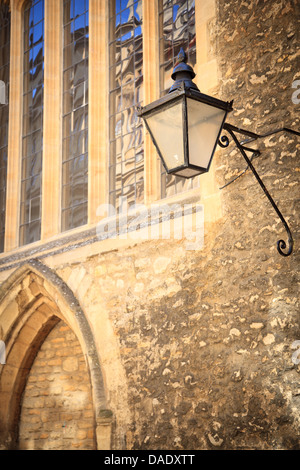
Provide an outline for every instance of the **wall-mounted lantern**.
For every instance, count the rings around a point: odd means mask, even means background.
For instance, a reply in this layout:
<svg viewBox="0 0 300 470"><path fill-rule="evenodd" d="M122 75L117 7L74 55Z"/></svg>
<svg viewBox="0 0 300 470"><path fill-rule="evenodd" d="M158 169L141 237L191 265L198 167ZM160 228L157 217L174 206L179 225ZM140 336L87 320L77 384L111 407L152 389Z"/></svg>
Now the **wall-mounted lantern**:
<svg viewBox="0 0 300 470"><path fill-rule="evenodd" d="M177 64L174 69L172 75L174 83L167 95L139 109L139 114L144 120L145 124L165 168L168 174L173 174L185 178L190 178L209 171L210 166L217 144L224 148L229 145L229 138L225 135L221 137L222 130L227 131L232 138L271 203L277 214L283 223L288 234L288 247L287 252L283 251L287 248L285 240L279 240L276 245L281 256L289 256L293 250L293 240L291 232L286 222L252 164L252 158L247 156L247 152L251 152L252 156L260 154L259 150L250 148L245 145L250 142L279 132L284 131L300 136L300 133L287 128L278 129L269 133L260 135L241 129L226 122L227 114L233 110L233 101L225 102L204 94L200 92L196 84L192 80L196 76L191 66L187 64L187 58L185 52L181 49L178 56ZM239 141L236 134L240 134L247 137L246 141Z"/></svg>

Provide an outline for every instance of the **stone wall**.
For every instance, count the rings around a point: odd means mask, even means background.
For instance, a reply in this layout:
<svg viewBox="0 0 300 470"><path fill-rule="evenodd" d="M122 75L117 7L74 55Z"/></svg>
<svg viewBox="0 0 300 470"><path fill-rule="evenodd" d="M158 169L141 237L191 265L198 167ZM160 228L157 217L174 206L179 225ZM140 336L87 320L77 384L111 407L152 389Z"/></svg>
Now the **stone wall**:
<svg viewBox="0 0 300 470"><path fill-rule="evenodd" d="M43 343L31 368L21 402L21 411L19 427L19 448L29 450L62 450L91 449L95 448L94 417L89 376L81 348L76 337L69 327L61 321L53 329Z"/></svg>
<svg viewBox="0 0 300 470"><path fill-rule="evenodd" d="M292 361L292 344L299 336L298 298L295 284L284 282L293 272L296 260L282 261L269 242L268 251L262 246L253 260L253 253L245 247L241 249L243 240L239 238L229 247L228 237L233 233L223 225L207 237L205 251L188 254L180 244L150 243L121 252L92 257L84 266L61 267L59 274L67 283L71 282L85 309L93 313L95 334L98 315L99 329L104 316L108 315L119 344L121 361L126 373L128 400L126 440L123 444L129 449L290 448L299 444L299 368ZM121 418L120 401L115 389L110 402L115 416ZM121 441L116 433L114 447L120 449ZM111 388L112 378L107 370L107 384ZM104 356L105 343L101 352Z"/></svg>

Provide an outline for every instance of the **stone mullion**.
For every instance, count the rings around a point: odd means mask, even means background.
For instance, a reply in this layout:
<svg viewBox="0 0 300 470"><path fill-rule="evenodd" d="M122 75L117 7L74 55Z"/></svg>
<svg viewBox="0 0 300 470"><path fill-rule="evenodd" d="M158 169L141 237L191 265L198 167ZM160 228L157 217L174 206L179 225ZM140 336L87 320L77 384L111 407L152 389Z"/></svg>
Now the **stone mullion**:
<svg viewBox="0 0 300 470"><path fill-rule="evenodd" d="M196 59L197 63L195 67L196 77L195 81L200 89L200 92L207 93L218 84L218 74L216 58L210 56L209 31L209 24L216 16L216 4L215 0L206 0L199 2L195 1L195 13L196 35Z"/></svg>
<svg viewBox="0 0 300 470"><path fill-rule="evenodd" d="M58 5L57 0L45 0L45 52L44 93L43 148L43 167L42 190L42 240L47 239L59 233L60 229L61 219L60 215L61 209L61 113L62 91L62 10Z"/></svg>
<svg viewBox="0 0 300 470"><path fill-rule="evenodd" d="M196 75L195 81L201 92L210 94L210 90L218 85L218 74L216 58L210 55L209 30L209 24L216 16L216 5L215 0L206 0L202 2L195 2L196 45L196 64L194 68ZM215 178L215 159L214 159L209 172L201 175L199 193L203 202L205 209L204 213L205 217L205 223L210 223L214 222L222 217L221 196L220 191Z"/></svg>
<svg viewBox="0 0 300 470"><path fill-rule="evenodd" d="M148 104L153 101L159 98L159 48L158 25L158 2L151 0L143 0L143 66L144 88L144 105ZM156 151L148 132L145 132L144 146L145 178L145 203L148 204L160 198L160 179L159 164Z"/></svg>
<svg viewBox="0 0 300 470"><path fill-rule="evenodd" d="M22 118L22 68L23 58L22 35L23 30L22 23L22 2L15 0L11 0L11 34L10 57L10 68L9 117L8 148L7 180L5 239L5 252L13 250L18 246L19 240L20 196L21 166L21 162L22 158L21 153Z"/></svg>
<svg viewBox="0 0 300 470"><path fill-rule="evenodd" d="M97 222L97 209L100 205L108 202L108 122L108 117L109 113L108 106L108 74L109 68L107 47L108 41L108 2L105 0L90 0L89 5L89 113L88 122L89 126L88 143L89 158L88 173L88 198L89 202L88 213L88 223L93 224Z"/></svg>

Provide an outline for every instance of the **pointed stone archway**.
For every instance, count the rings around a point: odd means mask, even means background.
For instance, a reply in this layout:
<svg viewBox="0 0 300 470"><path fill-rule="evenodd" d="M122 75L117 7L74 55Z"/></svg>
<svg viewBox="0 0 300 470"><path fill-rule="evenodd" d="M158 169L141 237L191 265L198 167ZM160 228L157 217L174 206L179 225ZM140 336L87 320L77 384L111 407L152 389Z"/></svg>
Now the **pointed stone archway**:
<svg viewBox="0 0 300 470"><path fill-rule="evenodd" d="M83 311L73 293L61 278L53 271L37 260L33 260L17 269L0 287L0 339L5 342L6 352L6 363L0 366L0 449L13 449L18 447L18 426L20 414L21 399L29 372L39 349L50 332L59 321L63 320L75 334L80 344L86 362L90 377L95 421L95 429L97 448L101 450L110 450L112 419L112 412L108 410L104 382L98 355L90 326Z"/></svg>

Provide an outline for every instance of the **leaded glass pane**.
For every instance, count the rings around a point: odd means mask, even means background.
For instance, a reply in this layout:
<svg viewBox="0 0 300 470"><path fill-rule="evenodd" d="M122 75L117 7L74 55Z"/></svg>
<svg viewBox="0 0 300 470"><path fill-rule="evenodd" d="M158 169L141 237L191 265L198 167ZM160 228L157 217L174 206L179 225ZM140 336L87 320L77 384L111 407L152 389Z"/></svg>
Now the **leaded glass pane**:
<svg viewBox="0 0 300 470"><path fill-rule="evenodd" d="M62 195L62 230L65 231L87 223L88 186L87 182L88 162L88 65L89 30L88 12L89 6L88 0L64 0L64 39L63 68L63 140Z"/></svg>
<svg viewBox="0 0 300 470"><path fill-rule="evenodd" d="M167 94L173 83L171 76L173 69L176 64L176 59L181 47L185 50L188 58L188 63L193 66L196 64L196 43L195 20L195 0L159 0L159 28L160 32L159 37L160 65L160 92L161 96ZM184 180L176 176L168 175L161 164L161 197L165 198L198 186L198 178Z"/></svg>
<svg viewBox="0 0 300 470"><path fill-rule="evenodd" d="M20 217L20 245L25 245L36 241L40 239L41 229L41 191L42 169L43 130L44 80L44 0L33 0L25 3L24 20L24 47L23 70L23 102L22 155L22 171Z"/></svg>
<svg viewBox="0 0 300 470"><path fill-rule="evenodd" d="M143 202L144 186L143 178L144 166L143 139L143 128L136 114L136 106L143 104L143 72L142 68L143 56L142 23L142 0L115 0L110 3L110 42L109 46L110 60L110 110L109 133L110 139L109 172L110 203L117 209L120 203L120 198L126 196L128 205Z"/></svg>

